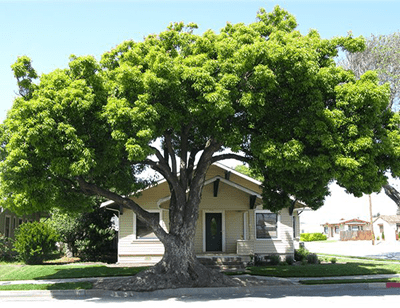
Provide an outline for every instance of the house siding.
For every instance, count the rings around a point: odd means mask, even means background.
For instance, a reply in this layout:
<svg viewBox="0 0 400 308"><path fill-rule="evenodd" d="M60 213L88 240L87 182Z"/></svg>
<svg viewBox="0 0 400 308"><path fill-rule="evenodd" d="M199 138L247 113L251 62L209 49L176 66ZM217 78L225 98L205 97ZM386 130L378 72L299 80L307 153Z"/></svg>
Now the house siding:
<svg viewBox="0 0 400 308"><path fill-rule="evenodd" d="M197 223L194 244L195 251L198 255L208 253L205 249L205 218L207 213L217 212L222 214L223 251L213 253L236 254L247 256L254 254L264 255L268 254L293 255L294 251L292 225L293 219L286 208L279 213L278 234L278 239L259 240L255 238L255 211L262 209L261 200L257 198L255 205L257 209L250 209L250 196L248 192L220 181L218 187L217 197L214 193L214 187L213 183L206 185L203 190L202 198L199 208L199 215ZM154 263L160 260L164 252L163 244L158 240L139 240L135 238L135 217L132 210L124 209L120 219L118 254L118 263ZM168 184L164 182L156 186L143 191L136 201L147 210L152 211L161 210L161 222L166 231L169 226L169 219L168 214L169 200L163 199L162 204L157 204L158 200L169 196ZM229 180L252 191L260 193L260 188L258 184L231 172ZM216 166L211 166L207 175L206 180L219 176L225 179L225 170Z"/></svg>

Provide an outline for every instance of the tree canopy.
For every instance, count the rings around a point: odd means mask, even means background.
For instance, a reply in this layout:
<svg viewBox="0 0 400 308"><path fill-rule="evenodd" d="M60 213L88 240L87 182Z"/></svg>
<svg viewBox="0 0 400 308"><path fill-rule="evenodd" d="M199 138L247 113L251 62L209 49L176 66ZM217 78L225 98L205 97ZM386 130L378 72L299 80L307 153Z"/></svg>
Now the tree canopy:
<svg viewBox="0 0 400 308"><path fill-rule="evenodd" d="M351 72L335 65L339 47L352 52L363 50L364 39L350 36L323 40L315 29L304 35L296 30L297 23L294 17L277 6L270 14L261 8L256 22L249 25L228 23L219 33L209 30L200 35L195 34L196 24L174 23L158 35L150 35L140 42L128 40L103 55L100 61L91 56L71 56L68 68L56 70L37 78L29 58L21 56L13 67L21 91L2 127L2 160L0 168L1 192L1 205L16 211L33 212L59 207L77 211L91 207L94 195L114 199L136 192L146 184L137 175L147 167L154 169L167 179L172 191L177 194L201 183L202 179L194 164L210 163L228 158L235 158L247 162L262 174L265 205L275 211L289 204L291 194L314 209L322 206L330 182L335 180L349 192L357 196L379 190L386 181L385 172L390 171L396 177L399 173L399 117L388 109L390 91L388 85L379 85L377 75L369 72L358 78ZM219 153L230 148L231 154Z"/></svg>

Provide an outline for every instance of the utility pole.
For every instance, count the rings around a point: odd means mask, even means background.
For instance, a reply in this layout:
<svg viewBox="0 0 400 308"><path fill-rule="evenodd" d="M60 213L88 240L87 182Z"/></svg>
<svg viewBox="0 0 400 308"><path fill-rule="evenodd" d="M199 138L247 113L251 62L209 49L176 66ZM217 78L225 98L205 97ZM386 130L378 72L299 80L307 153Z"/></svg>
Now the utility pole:
<svg viewBox="0 0 400 308"><path fill-rule="evenodd" d="M371 231L372 239L372 245L376 244L375 243L375 239L373 227L373 220L372 209L372 205L371 194L369 194L369 202L370 218Z"/></svg>

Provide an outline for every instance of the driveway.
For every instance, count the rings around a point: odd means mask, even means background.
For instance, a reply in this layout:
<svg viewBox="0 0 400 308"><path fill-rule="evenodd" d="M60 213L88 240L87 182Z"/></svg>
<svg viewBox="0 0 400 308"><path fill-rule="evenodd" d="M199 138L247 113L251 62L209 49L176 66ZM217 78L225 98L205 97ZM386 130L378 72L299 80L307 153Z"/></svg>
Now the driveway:
<svg viewBox="0 0 400 308"><path fill-rule="evenodd" d="M400 241L392 242L379 241L375 241L375 245L372 245L372 241L368 240L369 241L328 241L306 242L304 244L306 249L314 253L320 253L340 255L353 256L363 257L380 258L387 259L400 260Z"/></svg>

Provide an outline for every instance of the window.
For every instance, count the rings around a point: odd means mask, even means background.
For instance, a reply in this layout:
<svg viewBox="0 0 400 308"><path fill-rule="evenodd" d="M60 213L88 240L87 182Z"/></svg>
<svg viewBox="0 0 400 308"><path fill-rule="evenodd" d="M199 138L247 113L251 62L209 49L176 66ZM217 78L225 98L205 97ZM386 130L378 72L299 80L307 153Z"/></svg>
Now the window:
<svg viewBox="0 0 400 308"><path fill-rule="evenodd" d="M339 234L339 226L335 226L335 233L338 234Z"/></svg>
<svg viewBox="0 0 400 308"><path fill-rule="evenodd" d="M266 239L277 238L278 236L278 215L274 213L266 212L256 212L256 238L259 239Z"/></svg>
<svg viewBox="0 0 400 308"><path fill-rule="evenodd" d="M5 237L9 237L11 236L10 231L11 233L11 218L10 216L6 216L5 219L5 234L4 232Z"/></svg>
<svg viewBox="0 0 400 308"><path fill-rule="evenodd" d="M135 217L135 221L136 219L135 228L136 239L157 239L157 238L152 229L149 227L143 222L140 219L136 218L136 214ZM160 220L160 212L152 212L154 213L149 213L154 216L159 220Z"/></svg>

